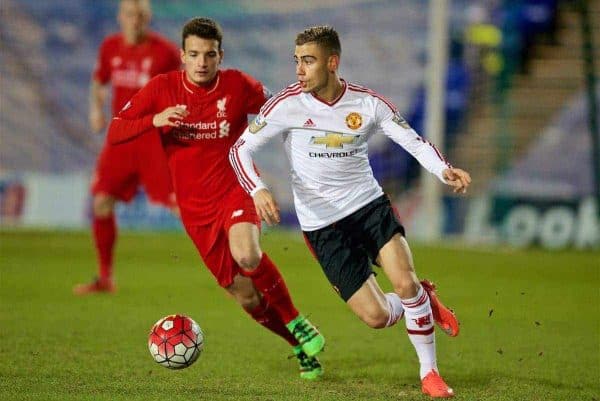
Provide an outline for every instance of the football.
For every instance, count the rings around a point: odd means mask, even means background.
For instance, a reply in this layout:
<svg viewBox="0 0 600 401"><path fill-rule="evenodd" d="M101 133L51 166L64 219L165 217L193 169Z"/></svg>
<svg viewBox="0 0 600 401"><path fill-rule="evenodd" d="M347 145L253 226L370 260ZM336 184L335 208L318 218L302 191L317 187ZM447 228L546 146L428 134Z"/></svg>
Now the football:
<svg viewBox="0 0 600 401"><path fill-rule="evenodd" d="M192 319L183 315L169 315L157 321L153 326L149 334L148 343L149 350L154 360L162 366L172 369L182 369L190 366L197 360L203 350L204 338L199 325Z"/></svg>

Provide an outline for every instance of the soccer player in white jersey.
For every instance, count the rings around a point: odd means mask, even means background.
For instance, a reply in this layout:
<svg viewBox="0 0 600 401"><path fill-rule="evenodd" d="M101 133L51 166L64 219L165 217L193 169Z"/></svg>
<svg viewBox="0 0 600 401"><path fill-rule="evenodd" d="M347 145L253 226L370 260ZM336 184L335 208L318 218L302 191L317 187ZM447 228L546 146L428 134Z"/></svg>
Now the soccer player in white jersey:
<svg viewBox="0 0 600 401"><path fill-rule="evenodd" d="M252 154L273 137L282 136L291 167L291 179L296 211L307 242L334 288L358 317L372 328L390 327L404 316L408 335L418 355L423 394L446 399L455 395L438 373L435 348L434 321L449 335L456 336L459 330L458 322L453 313L440 302L431 283L419 280L416 275L410 250L394 209L373 175L367 156L367 140L374 134L383 133L411 153L424 167L457 192L464 193L471 182L469 174L446 163L438 150L409 127L394 105L373 91L344 81L337 72L340 61L341 47L337 32L329 26L308 28L297 36L294 56L298 82L288 87L265 104L258 115L230 150L230 161L242 186L253 197L257 212L269 225L280 221L278 204L253 168ZM383 294L370 267L374 263L381 267L393 286L395 292Z"/></svg>

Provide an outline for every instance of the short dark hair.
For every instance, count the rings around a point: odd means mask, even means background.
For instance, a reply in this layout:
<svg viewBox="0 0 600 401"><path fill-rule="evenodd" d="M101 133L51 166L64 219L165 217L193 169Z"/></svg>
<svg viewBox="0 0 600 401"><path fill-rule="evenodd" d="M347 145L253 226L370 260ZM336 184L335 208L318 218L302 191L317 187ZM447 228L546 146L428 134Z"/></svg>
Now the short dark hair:
<svg viewBox="0 0 600 401"><path fill-rule="evenodd" d="M182 49L185 49L185 39L190 36L194 35L204 39L217 40L219 44L219 51L221 49L223 33L222 29L218 23L212 19L201 17L197 17L188 21L184 26L182 32Z"/></svg>
<svg viewBox="0 0 600 401"><path fill-rule="evenodd" d="M314 42L325 49L331 54L341 56L341 46L338 34L335 29L329 26L314 26L306 29L297 35L295 42L297 46L303 45L310 42Z"/></svg>

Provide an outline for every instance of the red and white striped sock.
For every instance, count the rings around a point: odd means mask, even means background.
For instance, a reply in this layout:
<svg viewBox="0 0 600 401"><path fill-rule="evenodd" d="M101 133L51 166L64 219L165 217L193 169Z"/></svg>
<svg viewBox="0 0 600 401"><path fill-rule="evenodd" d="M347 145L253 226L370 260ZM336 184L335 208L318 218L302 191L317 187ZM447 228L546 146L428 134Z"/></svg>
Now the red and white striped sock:
<svg viewBox="0 0 600 401"><path fill-rule="evenodd" d="M423 378L433 369L437 371L436 348L435 343L434 322L429 297L422 287L419 287L417 294L414 298L406 299L402 299L402 304L404 308L406 326L409 338L417 353L420 364L420 377Z"/></svg>

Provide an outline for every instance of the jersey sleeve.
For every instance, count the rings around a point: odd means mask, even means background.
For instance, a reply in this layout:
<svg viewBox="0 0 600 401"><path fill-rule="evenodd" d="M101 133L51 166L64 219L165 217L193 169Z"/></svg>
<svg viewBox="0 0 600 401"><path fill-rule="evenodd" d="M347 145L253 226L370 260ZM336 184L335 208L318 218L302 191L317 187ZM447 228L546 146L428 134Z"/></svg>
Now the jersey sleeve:
<svg viewBox="0 0 600 401"><path fill-rule="evenodd" d="M257 114L263 105L272 95L270 91L260 82L249 75L241 72L243 79L245 83L247 96L246 97L246 114Z"/></svg>
<svg viewBox="0 0 600 401"><path fill-rule="evenodd" d="M447 183L443 177L443 171L451 166L444 158L436 146L424 139L415 132L392 104L377 98L375 107L376 119L382 132L393 141L401 146L413 156L427 170L439 178L443 183Z"/></svg>
<svg viewBox="0 0 600 401"><path fill-rule="evenodd" d="M110 80L111 76L110 57L109 52L109 42L105 41L101 45L99 49L94 70L92 74L92 78L99 82L103 85L107 84Z"/></svg>
<svg viewBox="0 0 600 401"><path fill-rule="evenodd" d="M109 143L114 144L129 140L155 128L153 124L153 116L161 110L156 110L156 105L154 99L158 98L163 77L159 75L151 80L131 98L112 120L109 127L107 136Z"/></svg>
<svg viewBox="0 0 600 401"><path fill-rule="evenodd" d="M243 189L252 196L258 191L267 187L261 179L254 166L253 155L271 139L286 132L287 127L283 120L277 117L278 113L284 115L285 104L281 104L269 111L268 115L264 113L267 104L249 125L241 136L231 148L229 156L230 162Z"/></svg>

